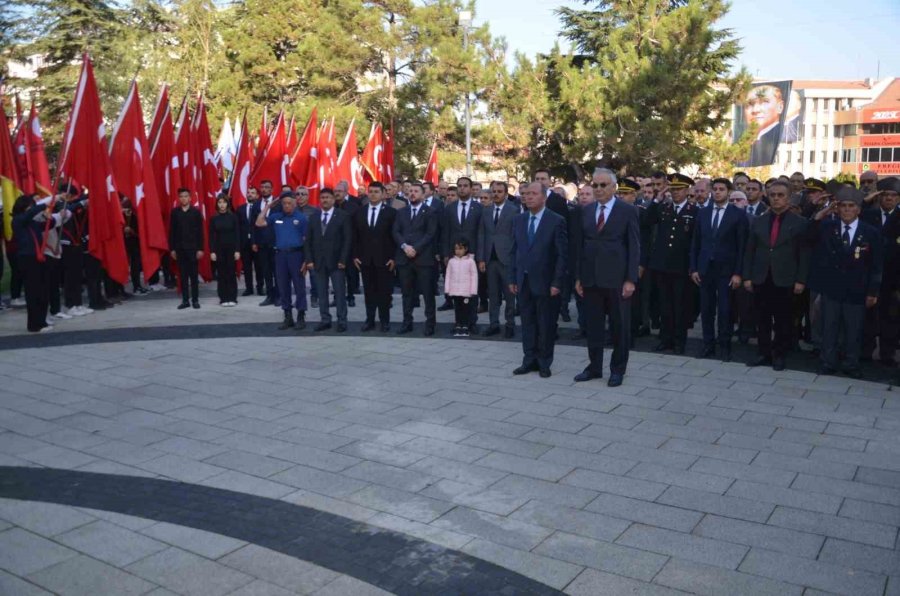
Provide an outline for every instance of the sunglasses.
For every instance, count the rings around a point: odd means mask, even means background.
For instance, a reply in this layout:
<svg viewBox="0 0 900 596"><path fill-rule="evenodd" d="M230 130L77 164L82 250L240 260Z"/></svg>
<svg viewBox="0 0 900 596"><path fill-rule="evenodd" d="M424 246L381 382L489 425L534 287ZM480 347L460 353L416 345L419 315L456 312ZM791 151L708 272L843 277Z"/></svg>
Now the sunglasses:
<svg viewBox="0 0 900 596"><path fill-rule="evenodd" d="M604 188L610 185L610 183L593 183L590 185L594 188Z"/></svg>

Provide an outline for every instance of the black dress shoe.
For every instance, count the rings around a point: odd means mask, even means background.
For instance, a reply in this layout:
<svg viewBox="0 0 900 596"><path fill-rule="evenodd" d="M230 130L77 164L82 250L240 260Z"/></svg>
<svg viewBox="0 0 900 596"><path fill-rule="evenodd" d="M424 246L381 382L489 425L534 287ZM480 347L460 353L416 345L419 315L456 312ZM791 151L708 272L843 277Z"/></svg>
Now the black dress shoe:
<svg viewBox="0 0 900 596"><path fill-rule="evenodd" d="M895 359L889 359L881 358L879 361L882 366L889 368L896 368L898 365Z"/></svg>
<svg viewBox="0 0 900 596"><path fill-rule="evenodd" d="M433 336L435 333L435 328L432 326L426 326L423 332L423 335L427 337Z"/></svg>
<svg viewBox="0 0 900 596"><path fill-rule="evenodd" d="M306 327L305 312L299 312L298 314L296 326L297 330L304 330Z"/></svg>
<svg viewBox="0 0 900 596"><path fill-rule="evenodd" d="M705 346L701 351L698 356L698 358L709 358L715 356L716 351L714 346Z"/></svg>
<svg viewBox="0 0 900 596"><path fill-rule="evenodd" d="M436 309L439 311L448 311L453 309L454 308L453 304L448 301L444 301L446 302L440 306Z"/></svg>
<svg viewBox="0 0 900 596"><path fill-rule="evenodd" d="M772 365L772 358L768 356L764 356L760 355L745 364L749 367L754 367L766 365Z"/></svg>
<svg viewBox="0 0 900 596"><path fill-rule="evenodd" d="M506 339L510 339L514 337L515 333L515 328L513 327L506 327L504 330L504 336Z"/></svg>
<svg viewBox="0 0 900 596"><path fill-rule="evenodd" d="M856 368L857 369L843 369L843 373L850 378L858 380L863 378L863 374L860 369Z"/></svg>
<svg viewBox="0 0 900 596"><path fill-rule="evenodd" d="M380 332L383 333L388 333L390 330L390 324L388 323L381 323L380 328Z"/></svg>
<svg viewBox="0 0 900 596"><path fill-rule="evenodd" d="M540 369L539 372L539 376L542 378L547 378L551 377L551 370L549 369Z"/></svg>
<svg viewBox="0 0 900 596"><path fill-rule="evenodd" d="M749 343L750 337L749 335L743 334L739 334L738 337L738 341L741 345L745 345Z"/></svg>
<svg viewBox="0 0 900 596"><path fill-rule="evenodd" d="M336 329L337 333L344 333L347 331L347 327L346 323L338 323Z"/></svg>
<svg viewBox="0 0 900 596"><path fill-rule="evenodd" d="M332 328L332 324L329 322L320 322L314 329L315 332L319 332L327 330Z"/></svg>
<svg viewBox="0 0 900 596"><path fill-rule="evenodd" d="M650 328L645 326L640 326L635 334L638 338L639 337L649 336L651 332Z"/></svg>
<svg viewBox="0 0 900 596"><path fill-rule="evenodd" d="M571 322L571 316L569 312L568 311L565 311L561 312L561 318L563 322Z"/></svg>
<svg viewBox="0 0 900 596"><path fill-rule="evenodd" d="M500 334L500 330L499 326L489 326L481 333L485 337L489 337Z"/></svg>
<svg viewBox="0 0 900 596"><path fill-rule="evenodd" d="M587 337L586 336L585 332L579 329L572 333L570 337L571 340L583 340Z"/></svg>
<svg viewBox="0 0 900 596"><path fill-rule="evenodd" d="M286 330L294 327L295 325L292 315L290 313L286 314L282 323L278 328L278 330Z"/></svg>
<svg viewBox="0 0 900 596"><path fill-rule="evenodd" d="M353 296L351 296L347 298L347 306L350 307L355 307L355 297Z"/></svg>
<svg viewBox="0 0 900 596"><path fill-rule="evenodd" d="M657 345L654 349L654 351L659 352L665 351L674 347L673 344L671 344L667 342L661 342L657 344Z"/></svg>
<svg viewBox="0 0 900 596"><path fill-rule="evenodd" d="M835 368L822 364L817 367L817 375L833 375L837 372Z"/></svg>
<svg viewBox="0 0 900 596"><path fill-rule="evenodd" d="M778 371L783 371L785 368L785 361L783 357L773 358L772 366L773 370Z"/></svg>
<svg viewBox="0 0 900 596"><path fill-rule="evenodd" d="M617 387L622 385L623 379L623 375L621 374L612 373L608 381L607 385L610 387Z"/></svg>
<svg viewBox="0 0 900 596"><path fill-rule="evenodd" d="M315 309L319 308L319 301L317 297L314 297L310 299L310 308Z"/></svg>
<svg viewBox="0 0 900 596"><path fill-rule="evenodd" d="M269 306L273 304L273 300L272 300L268 297L267 296L264 300L259 303L259 306Z"/></svg>
<svg viewBox="0 0 900 596"><path fill-rule="evenodd" d="M187 302L181 302L177 308L180 310L189 308L190 306L191 305ZM100 306L99 308L95 306L90 307L95 310L105 310L105 306Z"/></svg>
<svg viewBox="0 0 900 596"><path fill-rule="evenodd" d="M413 327L412 323L403 323L399 329L395 332L399 335L407 334L412 332L413 328Z"/></svg>
<svg viewBox="0 0 900 596"><path fill-rule="evenodd" d="M574 382L584 382L596 379L602 378L603 374L596 374L586 369L581 373L580 373L574 377Z"/></svg>
<svg viewBox="0 0 900 596"><path fill-rule="evenodd" d="M683 355L685 352L685 347L682 345L677 345L679 346L675 346L673 350L674 354L679 355Z"/></svg>
<svg viewBox="0 0 900 596"><path fill-rule="evenodd" d="M259 288L256 290L256 294L259 296L265 296L266 294L266 293L263 289Z"/></svg>
<svg viewBox="0 0 900 596"><path fill-rule="evenodd" d="M724 362L731 362L732 358L731 348L725 348L722 350L721 361Z"/></svg>
<svg viewBox="0 0 900 596"><path fill-rule="evenodd" d="M514 375L522 375L539 370L537 364L532 364L530 365L523 365L515 369L513 372Z"/></svg>
<svg viewBox="0 0 900 596"><path fill-rule="evenodd" d="M242 294L242 296L252 296L254 293L255 292L251 289L246 289Z"/></svg>
<svg viewBox="0 0 900 596"><path fill-rule="evenodd" d="M192 303L192 307L195 309L197 309L201 308L201 306L199 302L197 301L193 301Z"/></svg>
<svg viewBox="0 0 900 596"><path fill-rule="evenodd" d="M373 322L366 321L361 328L361 332L367 332L373 330L375 327L375 323Z"/></svg>

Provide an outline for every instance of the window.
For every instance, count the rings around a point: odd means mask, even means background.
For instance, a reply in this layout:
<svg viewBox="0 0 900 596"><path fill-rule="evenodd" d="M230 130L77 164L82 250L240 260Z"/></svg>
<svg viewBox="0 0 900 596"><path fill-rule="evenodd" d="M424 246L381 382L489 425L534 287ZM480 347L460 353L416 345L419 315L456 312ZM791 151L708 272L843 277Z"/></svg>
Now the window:
<svg viewBox="0 0 900 596"><path fill-rule="evenodd" d="M836 138L840 138L844 135L842 135L843 131L842 129L843 127L839 125L835 125L833 128L833 136Z"/></svg>
<svg viewBox="0 0 900 596"><path fill-rule="evenodd" d="M900 147L897 147L893 149L893 157L892 161L895 162L900 162Z"/></svg>
<svg viewBox="0 0 900 596"><path fill-rule="evenodd" d="M786 163L790 163L791 161L792 153L789 149L786 153Z"/></svg>
<svg viewBox="0 0 900 596"><path fill-rule="evenodd" d="M810 150L809 153L809 163L815 163L815 152L812 150Z"/></svg>
<svg viewBox="0 0 900 596"><path fill-rule="evenodd" d="M827 162L827 151L821 151L820 159L820 163L824 163L823 164Z"/></svg>
<svg viewBox="0 0 900 596"><path fill-rule="evenodd" d="M833 163L838 163L838 151L833 151Z"/></svg>

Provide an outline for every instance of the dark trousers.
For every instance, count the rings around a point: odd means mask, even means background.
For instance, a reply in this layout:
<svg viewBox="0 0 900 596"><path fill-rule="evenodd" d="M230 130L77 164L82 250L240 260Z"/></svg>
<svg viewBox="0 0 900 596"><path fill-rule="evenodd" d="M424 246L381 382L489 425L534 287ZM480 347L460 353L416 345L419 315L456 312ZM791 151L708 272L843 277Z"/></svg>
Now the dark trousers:
<svg viewBox="0 0 900 596"><path fill-rule="evenodd" d="M683 347L686 342L688 325L693 321L693 314L691 304L690 294L693 290L689 285L693 285L686 273L672 273L655 271L654 280L659 289L659 302L661 327L660 334L660 340L666 344Z"/></svg>
<svg viewBox="0 0 900 596"><path fill-rule="evenodd" d="M585 287L583 301L584 307L590 371L594 374L603 374L603 352L605 343L606 321L608 316L613 342L613 349L610 365L611 373L625 375L631 343L631 306L632 298L623 299L621 288L609 288Z"/></svg>
<svg viewBox="0 0 900 596"><path fill-rule="evenodd" d="M6 242L6 254L7 260L10 266L10 297L14 300L21 297L24 283L24 275L19 264L17 253L10 250L10 243Z"/></svg>
<svg viewBox="0 0 900 596"><path fill-rule="evenodd" d="M823 325L823 335L820 356L823 365L833 368L838 368L838 347L843 332L844 369L849 370L858 370L863 340L863 333L866 309L864 304L854 304L834 300L822 295L821 302Z"/></svg>
<svg viewBox="0 0 900 596"><path fill-rule="evenodd" d="M783 358L790 348L792 339L793 287L777 287L769 277L763 284L754 287L755 302L758 318L758 351L761 356Z"/></svg>
<svg viewBox="0 0 900 596"><path fill-rule="evenodd" d="M47 285L46 290L48 298L49 312L54 315L59 313L61 309L61 305L60 292L62 280L62 266L60 258L46 257L44 265L46 272Z"/></svg>
<svg viewBox="0 0 900 596"><path fill-rule="evenodd" d="M489 322L491 327L499 326L500 303L504 301L504 319L507 327L512 329L515 325L515 297L509 289L508 268L497 259L492 259L487 263L486 271L488 290Z"/></svg>
<svg viewBox="0 0 900 596"><path fill-rule="evenodd" d="M159 283L161 275L163 276L164 284L168 287L172 286L176 283L172 271L172 267L171 258L168 252L161 254L160 267L157 271L153 273L147 281L148 285L155 285Z"/></svg>
<svg viewBox="0 0 900 596"><path fill-rule="evenodd" d="M361 272L364 289L366 312L366 322L374 323L376 311L382 324L390 324L390 303L394 280L393 273L386 267L365 264L361 268Z"/></svg>
<svg viewBox="0 0 900 596"><path fill-rule="evenodd" d="M186 303L190 300L194 302L198 302L199 296L198 261L195 250L176 250L179 276L179 284L181 288L182 297L182 301Z"/></svg>
<svg viewBox="0 0 900 596"><path fill-rule="evenodd" d="M322 295L319 300L319 309L321 321L325 323L330 323L332 319L329 308L328 291L330 282L335 296L337 323L347 324L347 309L346 270L337 268L333 269L316 268L310 278L314 280Z"/></svg>
<svg viewBox="0 0 900 596"><path fill-rule="evenodd" d="M652 275L645 271L644 275L640 279L637 285L637 290L639 297L635 302L635 310L639 310L639 316L641 325L651 330L651 299L654 289Z"/></svg>
<svg viewBox="0 0 900 596"><path fill-rule="evenodd" d="M731 342L733 330L732 315L732 291L730 287L731 271L724 270L715 263L711 263L706 275L702 277L700 287L700 299L704 345L708 347L715 345L717 339L720 346L729 347Z"/></svg>
<svg viewBox="0 0 900 596"><path fill-rule="evenodd" d="M900 299L896 298L892 292L881 290L876 307L866 309L865 334L863 349L863 354L871 357L875 349L877 336L879 351L879 358L883 361L893 361L895 357L900 329Z"/></svg>
<svg viewBox="0 0 900 596"><path fill-rule="evenodd" d="M267 245L258 245L258 273L261 277L264 283L265 287L266 296L273 301L278 299L279 292L276 282L275 248Z"/></svg>
<svg viewBox="0 0 900 596"><path fill-rule="evenodd" d="M84 271L85 283L87 290L89 305L90 308L98 308L104 305L105 301L101 293L101 278L103 274L101 262L92 255L88 253L84 253Z"/></svg>
<svg viewBox="0 0 900 596"><path fill-rule="evenodd" d="M40 263L34 255L18 255L17 264L22 274L27 311L27 331L36 332L47 325L46 320L48 313L48 279L46 263Z"/></svg>
<svg viewBox="0 0 900 596"><path fill-rule="evenodd" d="M217 292L220 303L237 301L238 286L236 274L236 262L234 258L234 254L237 249L233 246L221 246L215 248L214 252L216 256L215 266L217 283Z"/></svg>
<svg viewBox="0 0 900 596"><path fill-rule="evenodd" d="M434 329L436 317L436 307L434 289L434 281L436 277L436 267L432 265L422 267L412 264L399 266L398 270L402 294L403 323L413 323L413 307L415 300L420 294L423 298L426 326Z"/></svg>
<svg viewBox="0 0 900 596"><path fill-rule="evenodd" d="M754 295L741 286L735 293L736 307L739 314L739 336L749 339L757 334L757 314L754 302Z"/></svg>
<svg viewBox="0 0 900 596"><path fill-rule="evenodd" d="M550 369L553 362L559 304L559 297L533 294L528 283L528 276L526 275L523 283L518 289L518 294L521 320L523 351L523 364L530 367L536 363L541 369Z"/></svg>
<svg viewBox="0 0 900 596"><path fill-rule="evenodd" d="M62 248L62 270L64 302L66 308L71 308L82 305L82 287L84 264L84 254L83 247L79 245L64 245Z"/></svg>
<svg viewBox="0 0 900 596"><path fill-rule="evenodd" d="M563 279L563 286L560 291L560 314L565 313L569 313L569 306L571 299L574 282L571 276L567 274Z"/></svg>
<svg viewBox="0 0 900 596"><path fill-rule="evenodd" d="M292 251L274 250L275 262L275 276L277 283L277 289L281 302L281 306L284 311L290 312L292 307L291 301L292 287L295 297L293 307L302 313L307 310L306 290L305 277L300 273L304 260L302 251Z"/></svg>
<svg viewBox="0 0 900 596"><path fill-rule="evenodd" d="M345 270L346 276L346 294L348 298L359 293L360 283L360 272L356 268L351 266Z"/></svg>
<svg viewBox="0 0 900 596"><path fill-rule="evenodd" d="M477 297L451 296L454 307L455 317L455 328L469 328L471 324L471 304L473 301L477 302Z"/></svg>
<svg viewBox="0 0 900 596"><path fill-rule="evenodd" d="M319 296L317 278L314 274L309 277L310 294L310 298L318 300ZM324 293L323 300L327 302L328 300L327 285L325 289Z"/></svg>
<svg viewBox="0 0 900 596"><path fill-rule="evenodd" d="M142 264L139 244L129 244L126 245L126 249L129 260L130 270L130 279L133 287L131 288L136 292L141 286L141 280Z"/></svg>
<svg viewBox="0 0 900 596"><path fill-rule="evenodd" d="M251 243L248 241L242 245L240 252L245 289L251 292L254 288L254 268L256 269L257 285L258 290L261 291L263 282L257 257L258 253L253 252Z"/></svg>

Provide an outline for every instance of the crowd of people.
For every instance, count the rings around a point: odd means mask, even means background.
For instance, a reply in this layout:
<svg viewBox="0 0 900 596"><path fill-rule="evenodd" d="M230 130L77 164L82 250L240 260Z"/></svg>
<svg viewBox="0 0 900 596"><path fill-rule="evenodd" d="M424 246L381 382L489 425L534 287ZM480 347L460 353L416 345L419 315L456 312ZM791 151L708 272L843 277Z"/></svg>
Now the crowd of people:
<svg viewBox="0 0 900 596"><path fill-rule="evenodd" d="M54 198L19 197L13 208L13 236L5 245L12 272L11 306L27 306L27 329L35 333L51 329L54 321L88 314L149 290L181 287L179 309L200 308L198 274L208 246L221 306L235 306L243 278L243 297L261 296L260 306L279 306L284 314L279 329L305 328L307 307L320 310L315 331L347 332L347 314L362 289L366 316L361 331L390 331L394 291L398 286L403 300L399 335L412 333L415 309L424 307L424 336L434 336L437 310L455 310L454 336L477 334L479 315L488 315L482 336L515 337L518 317L524 357L515 374L550 376L559 320L570 321L573 296L578 326L572 338L587 340L589 365L574 380L581 382L603 377L603 352L611 336L610 386L621 385L634 339L658 331L657 351L685 354L688 331L700 319L703 346L696 356L731 361L733 342L757 341L757 357L746 364L783 370L787 355L807 343L820 359L819 373L862 377L861 362L874 359L893 369L900 325L900 290L897 273L900 242L899 178L862 174L860 185L806 178L800 173L761 182L739 172L730 178L694 179L680 173L618 178L615 172L598 167L587 185L553 185L549 170L535 171L531 182L494 181L484 185L463 176L453 184L412 181L374 182L351 193L346 181L318 191L319 206L309 205L309 189L282 187L276 197L270 180L248 190L248 203L235 209L224 193L207 219L192 203L190 190L182 189L169 221L169 249L160 271L142 280L135 218L127 199L123 199L125 245L130 258L132 293L109 279L87 249L87 198L62 185Z"/></svg>

